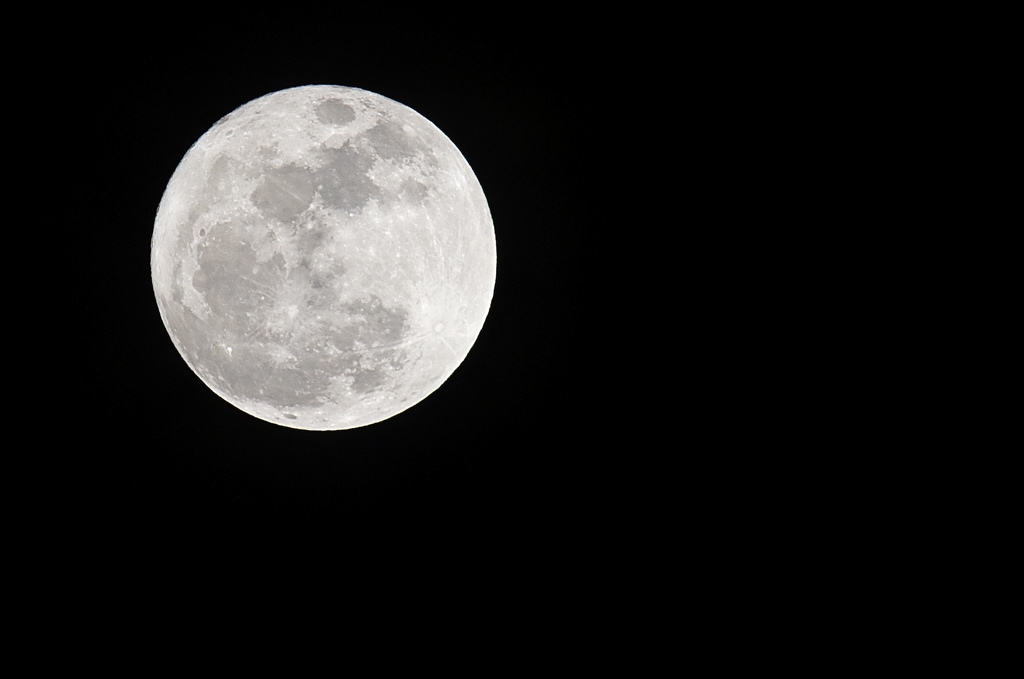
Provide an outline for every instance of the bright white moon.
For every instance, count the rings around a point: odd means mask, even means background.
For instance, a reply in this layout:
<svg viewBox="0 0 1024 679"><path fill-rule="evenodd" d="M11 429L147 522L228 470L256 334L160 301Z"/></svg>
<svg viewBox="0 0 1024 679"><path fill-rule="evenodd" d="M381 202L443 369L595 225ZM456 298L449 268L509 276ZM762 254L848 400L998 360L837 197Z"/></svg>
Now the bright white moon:
<svg viewBox="0 0 1024 679"><path fill-rule="evenodd" d="M307 430L347 429L379 422L409 408L436 390L464 360L481 329L489 308L495 282L496 254L493 224L482 188L461 152L438 128L409 107L368 91L336 86L306 86L275 92L249 102L220 120L190 148L171 177L158 209L151 249L152 280L161 316L174 345L197 376L219 396L249 414L280 425Z"/></svg>

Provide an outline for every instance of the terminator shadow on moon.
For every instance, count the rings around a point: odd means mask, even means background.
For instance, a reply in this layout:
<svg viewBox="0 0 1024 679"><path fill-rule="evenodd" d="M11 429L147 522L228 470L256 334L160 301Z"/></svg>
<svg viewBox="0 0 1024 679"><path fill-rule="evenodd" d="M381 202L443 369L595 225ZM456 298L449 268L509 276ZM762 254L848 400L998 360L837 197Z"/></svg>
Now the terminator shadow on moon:
<svg viewBox="0 0 1024 679"><path fill-rule="evenodd" d="M438 128L407 106L365 90L323 84L277 91L245 104L217 122L189 149L170 179L157 211L151 249L152 281L162 320L177 350L200 379L221 398L255 417L289 427L311 430L349 429L379 422L408 409L434 392L464 360L483 326L494 290L496 263L494 228L483 190L464 156Z"/></svg>

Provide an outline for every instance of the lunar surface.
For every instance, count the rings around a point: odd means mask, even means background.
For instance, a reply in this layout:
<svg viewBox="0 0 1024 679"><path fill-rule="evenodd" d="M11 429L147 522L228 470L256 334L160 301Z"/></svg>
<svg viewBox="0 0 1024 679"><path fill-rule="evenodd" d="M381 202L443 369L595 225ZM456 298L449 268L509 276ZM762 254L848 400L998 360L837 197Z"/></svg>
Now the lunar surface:
<svg viewBox="0 0 1024 679"><path fill-rule="evenodd" d="M171 178L158 208L151 249L152 282L161 317L176 348L197 376L220 397L255 417L289 427L310 430L348 429L382 421L416 404L437 389L462 363L482 328L493 294L496 266L494 229L484 193L470 166L454 144L432 123L405 105L364 90L335 86L306 86L272 93L245 104L219 121L190 148Z"/></svg>

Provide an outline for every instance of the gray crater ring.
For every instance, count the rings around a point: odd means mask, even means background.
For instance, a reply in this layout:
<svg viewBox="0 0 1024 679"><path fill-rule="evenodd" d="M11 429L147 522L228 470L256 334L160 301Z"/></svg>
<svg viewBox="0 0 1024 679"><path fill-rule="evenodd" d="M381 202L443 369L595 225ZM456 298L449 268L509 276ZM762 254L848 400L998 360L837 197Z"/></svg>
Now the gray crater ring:
<svg viewBox="0 0 1024 679"><path fill-rule="evenodd" d="M152 281L162 320L177 350L199 378L224 400L261 420L309 431L347 429L379 422L409 408L435 391L461 364L482 329L494 289L496 262L494 229L483 190L464 156L440 130L412 109L370 91L336 86L304 86L272 93L247 103L220 120L189 149L170 179L157 212L151 250Z"/></svg>

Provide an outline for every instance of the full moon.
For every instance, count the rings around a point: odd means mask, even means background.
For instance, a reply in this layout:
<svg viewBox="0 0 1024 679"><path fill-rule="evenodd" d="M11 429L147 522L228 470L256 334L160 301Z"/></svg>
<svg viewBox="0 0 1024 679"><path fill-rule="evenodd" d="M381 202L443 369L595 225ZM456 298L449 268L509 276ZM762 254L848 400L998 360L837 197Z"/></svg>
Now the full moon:
<svg viewBox="0 0 1024 679"><path fill-rule="evenodd" d="M366 90L322 84L281 90L248 102L220 120L191 146L171 177L158 207L151 247L152 282L161 317L175 347L195 374L216 394L243 411L268 422L304 430L341 430L377 423L406 410L436 391L464 360L482 328L492 297L497 267L493 223L481 185L461 152L436 126L411 108Z"/></svg>

